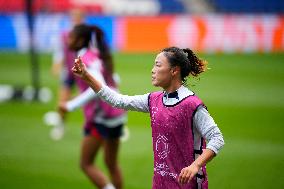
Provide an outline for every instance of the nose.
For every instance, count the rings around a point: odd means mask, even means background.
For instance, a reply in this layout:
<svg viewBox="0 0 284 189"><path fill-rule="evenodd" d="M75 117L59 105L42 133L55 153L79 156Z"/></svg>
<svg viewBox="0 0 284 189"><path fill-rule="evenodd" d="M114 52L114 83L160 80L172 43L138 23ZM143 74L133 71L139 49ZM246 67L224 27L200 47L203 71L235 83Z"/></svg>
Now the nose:
<svg viewBox="0 0 284 189"><path fill-rule="evenodd" d="M152 74L154 74L155 70L154 71L154 66L151 71Z"/></svg>

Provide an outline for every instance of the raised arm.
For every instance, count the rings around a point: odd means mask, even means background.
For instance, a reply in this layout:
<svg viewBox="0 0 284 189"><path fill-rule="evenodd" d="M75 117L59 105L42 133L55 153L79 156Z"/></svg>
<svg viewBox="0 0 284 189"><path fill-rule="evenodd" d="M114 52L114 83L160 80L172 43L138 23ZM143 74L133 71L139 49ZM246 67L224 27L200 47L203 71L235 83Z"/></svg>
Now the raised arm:
<svg viewBox="0 0 284 189"><path fill-rule="evenodd" d="M126 110L130 110L144 112L149 112L148 102L148 98L149 94L130 96L120 94L117 92L104 85L87 71L86 67L79 57L75 60L75 64L72 70L75 74L76 75L84 80L97 94L102 99L110 104L115 107L121 108Z"/></svg>

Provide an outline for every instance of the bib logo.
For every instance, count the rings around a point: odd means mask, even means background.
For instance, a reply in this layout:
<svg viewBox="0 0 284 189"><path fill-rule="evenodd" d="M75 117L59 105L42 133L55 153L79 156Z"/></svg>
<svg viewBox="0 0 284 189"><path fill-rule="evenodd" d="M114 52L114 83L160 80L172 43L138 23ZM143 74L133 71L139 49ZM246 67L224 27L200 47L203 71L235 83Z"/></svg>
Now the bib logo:
<svg viewBox="0 0 284 189"><path fill-rule="evenodd" d="M155 151L156 149L158 156L159 157L162 159L165 159L168 155L169 153L168 140L164 135L159 135L157 138Z"/></svg>

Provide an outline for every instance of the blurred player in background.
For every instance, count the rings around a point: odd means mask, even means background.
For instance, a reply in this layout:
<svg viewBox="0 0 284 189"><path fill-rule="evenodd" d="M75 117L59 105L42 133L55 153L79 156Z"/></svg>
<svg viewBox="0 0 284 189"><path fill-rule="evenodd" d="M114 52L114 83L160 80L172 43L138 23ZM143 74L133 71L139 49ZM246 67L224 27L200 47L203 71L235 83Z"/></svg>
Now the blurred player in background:
<svg viewBox="0 0 284 189"><path fill-rule="evenodd" d="M122 134L122 130L126 120L126 115L124 111L113 107L96 97L92 89L84 82L77 77L76 78L76 83L81 93L76 97L66 102L62 100L59 106L59 110L62 117L64 117L66 113L74 110L79 107L83 106L85 121L84 130L85 136L82 143L81 154L81 167L84 172L97 187L101 189L121 189L123 184L122 181L122 174L118 162L118 156L120 140L119 139ZM68 36L68 47L83 59L90 73L97 77L101 82L109 85L112 89L117 90L117 85L114 78L112 57L110 53L110 50L105 40L104 34L102 30L96 26L89 26L84 24L80 24L75 26ZM94 161L101 146L104 150L104 159L110 175L111 183L108 179L98 167L94 165ZM67 74L68 75L72 74L71 68Z"/></svg>
<svg viewBox="0 0 284 189"><path fill-rule="evenodd" d="M52 74L60 76L59 100L58 100L60 116L53 112L49 112L45 118L50 124L54 126L50 133L53 140L58 140L62 138L65 132L64 121L68 111L70 112L80 107L84 106L85 121L85 137L82 144L81 161L81 166L84 172L87 174L94 184L100 188L111 189L113 188L101 171L96 167L92 165L98 150L102 144L105 148L105 160L111 175L111 179L116 188L122 188L122 178L120 169L117 164L119 141L126 118L122 111L115 110L111 107L102 103L98 100L94 101L95 95L93 93L88 93L88 90L78 82L77 83L82 94L71 100L70 100L73 87L75 83L75 79L73 73L70 71L74 63L74 59L78 54L78 46L85 49L85 50L89 48L89 43L93 45L87 53L92 55L89 61L98 62L95 64L90 64L91 70L97 73L103 74L102 80L116 87L116 84L111 76L113 72L112 58L107 45L106 45L103 33L99 28L94 27L94 31L92 31L85 33L76 33L76 35L87 35L85 36L77 36L78 39L84 39L86 42L70 49L69 38L71 34L71 30L63 31L60 37L60 43L56 48L53 57ZM71 27L80 26L86 29L87 31L88 27L82 25L85 21L85 16L83 11L79 9L73 9L70 11ZM118 76L114 75L116 82L119 82ZM96 123L97 129L93 128ZM90 32L95 34L91 36ZM79 31L77 29L73 31Z"/></svg>
<svg viewBox="0 0 284 189"><path fill-rule="evenodd" d="M209 161L217 154L224 144L223 136L201 100L194 93L184 86L186 83L186 78L190 75L195 77L206 70L207 62L200 59L189 49L182 49L175 47L170 47L162 50L156 57L152 71L152 84L157 87L161 87L163 91L154 92L141 95L132 96L122 95L111 89L104 84L100 82L99 77L94 77L87 70L83 59L79 58L75 60L75 65L71 70L80 77L96 92L98 96L114 106L128 110L132 110L150 113L152 130L152 134L154 158L154 166L153 189L186 189L197 188L208 189L208 182L205 164Z"/></svg>

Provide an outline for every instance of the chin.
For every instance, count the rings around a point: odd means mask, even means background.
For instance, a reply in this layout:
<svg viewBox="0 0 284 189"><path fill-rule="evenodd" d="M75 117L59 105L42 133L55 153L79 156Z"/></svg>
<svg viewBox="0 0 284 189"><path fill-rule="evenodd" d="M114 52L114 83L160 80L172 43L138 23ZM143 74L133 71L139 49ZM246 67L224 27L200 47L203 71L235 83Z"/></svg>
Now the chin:
<svg viewBox="0 0 284 189"><path fill-rule="evenodd" d="M159 86L157 82L152 81L152 85L156 87L158 87Z"/></svg>

